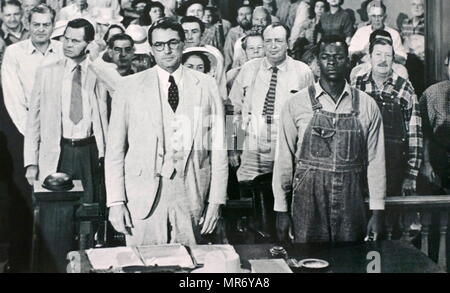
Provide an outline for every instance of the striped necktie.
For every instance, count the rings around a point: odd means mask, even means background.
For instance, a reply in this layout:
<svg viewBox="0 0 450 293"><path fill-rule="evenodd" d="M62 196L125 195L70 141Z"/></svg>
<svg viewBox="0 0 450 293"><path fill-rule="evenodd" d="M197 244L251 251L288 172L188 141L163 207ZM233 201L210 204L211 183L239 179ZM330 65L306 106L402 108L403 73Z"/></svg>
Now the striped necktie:
<svg viewBox="0 0 450 293"><path fill-rule="evenodd" d="M81 73L81 66L77 65L74 70L72 82L71 97L70 110L69 117L72 122L76 125L82 120L83 116L83 103L82 96Z"/></svg>
<svg viewBox="0 0 450 293"><path fill-rule="evenodd" d="M275 103L276 88L277 82L277 76L278 68L276 67L271 67L272 73L269 89L267 94L266 97L263 110L263 116L266 117L266 123L271 124L273 120L272 118L273 118Z"/></svg>

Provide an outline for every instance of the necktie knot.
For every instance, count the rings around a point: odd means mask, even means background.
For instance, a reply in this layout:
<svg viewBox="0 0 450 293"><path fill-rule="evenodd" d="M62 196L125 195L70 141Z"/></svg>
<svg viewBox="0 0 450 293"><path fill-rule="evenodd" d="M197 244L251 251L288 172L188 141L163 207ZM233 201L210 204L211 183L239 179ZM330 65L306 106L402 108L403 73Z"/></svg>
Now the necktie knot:
<svg viewBox="0 0 450 293"><path fill-rule="evenodd" d="M175 84L175 80L173 76L171 74L169 77L169 83L174 84Z"/></svg>
<svg viewBox="0 0 450 293"><path fill-rule="evenodd" d="M277 68L279 67L274 66L269 69L271 69L273 73L277 73L279 69Z"/></svg>

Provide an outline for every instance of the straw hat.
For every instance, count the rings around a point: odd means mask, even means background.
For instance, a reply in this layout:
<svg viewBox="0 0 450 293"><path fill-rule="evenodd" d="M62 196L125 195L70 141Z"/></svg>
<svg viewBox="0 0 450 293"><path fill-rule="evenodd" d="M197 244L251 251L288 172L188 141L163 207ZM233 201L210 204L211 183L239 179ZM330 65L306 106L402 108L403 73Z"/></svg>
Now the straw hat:
<svg viewBox="0 0 450 293"><path fill-rule="evenodd" d="M96 14L95 21L98 23L107 25L116 24L120 23L123 19L123 17L115 14L112 8L99 8Z"/></svg>
<svg viewBox="0 0 450 293"><path fill-rule="evenodd" d="M148 42L147 36L147 32L145 28L139 25L134 24L130 24L126 30L125 33L129 35L133 40L135 44L135 54L149 54L150 52L150 46Z"/></svg>
<svg viewBox="0 0 450 293"><path fill-rule="evenodd" d="M64 32L68 23L68 21L66 20L60 20L56 22L55 25L53 32L51 36L51 39L56 38L58 38L64 35Z"/></svg>

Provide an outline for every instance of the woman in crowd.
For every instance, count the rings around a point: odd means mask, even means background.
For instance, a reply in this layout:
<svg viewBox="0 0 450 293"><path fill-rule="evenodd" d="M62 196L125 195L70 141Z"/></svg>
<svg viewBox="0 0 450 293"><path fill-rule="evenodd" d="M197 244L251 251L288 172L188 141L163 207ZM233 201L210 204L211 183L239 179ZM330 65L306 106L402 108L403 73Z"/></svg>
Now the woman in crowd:
<svg viewBox="0 0 450 293"><path fill-rule="evenodd" d="M313 0L311 2L309 14L310 18L301 25L300 31L299 38L295 41L292 54L296 60L303 60L304 54L315 46L320 39L321 34L320 27L319 23L321 18L324 13L330 11L330 6L326 0Z"/></svg>
<svg viewBox="0 0 450 293"><path fill-rule="evenodd" d="M345 0L327 0L330 6L330 11L323 14L320 20L321 29L324 35L344 35L348 44L349 44L354 32L354 22L350 14L341 7Z"/></svg>
<svg viewBox="0 0 450 293"><path fill-rule="evenodd" d="M206 74L210 72L211 70L211 63L207 56L204 53L194 51L183 54L182 61L183 65L189 68Z"/></svg>
<svg viewBox="0 0 450 293"><path fill-rule="evenodd" d="M165 16L164 9L164 5L157 1L150 1L145 7L140 17L132 22L130 23L133 24L137 24L143 27L147 30L148 30L151 25L151 24L164 17Z"/></svg>

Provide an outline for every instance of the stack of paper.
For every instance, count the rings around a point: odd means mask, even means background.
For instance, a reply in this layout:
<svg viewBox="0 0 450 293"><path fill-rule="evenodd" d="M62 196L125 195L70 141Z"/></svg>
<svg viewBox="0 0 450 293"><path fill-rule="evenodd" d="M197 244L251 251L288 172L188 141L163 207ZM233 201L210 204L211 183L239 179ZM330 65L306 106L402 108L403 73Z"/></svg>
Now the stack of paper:
<svg viewBox="0 0 450 293"><path fill-rule="evenodd" d="M130 247L118 247L116 248L100 248L87 250L86 253L88 257L92 267L95 270L104 270L116 268L120 268L128 266L143 266L144 264L142 260L138 256L134 250Z"/></svg>
<svg viewBox="0 0 450 293"><path fill-rule="evenodd" d="M252 268L252 273L292 273L292 271L289 267L284 259L260 259L258 260L249 260L250 263Z"/></svg>
<svg viewBox="0 0 450 293"><path fill-rule="evenodd" d="M198 264L203 264L203 268L199 269L193 272L200 273L241 273L240 262L239 256L231 245L199 245L191 247L191 251L192 255Z"/></svg>
<svg viewBox="0 0 450 293"><path fill-rule="evenodd" d="M193 268L195 267L191 257L185 247L180 244L169 244L165 245L156 245L136 247L141 258L146 266L178 266L182 268Z"/></svg>

